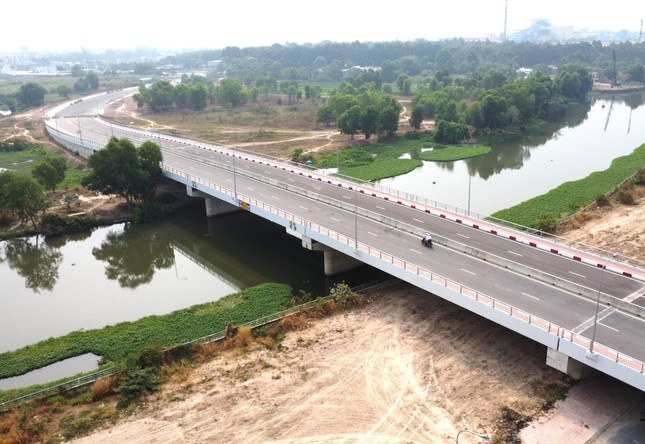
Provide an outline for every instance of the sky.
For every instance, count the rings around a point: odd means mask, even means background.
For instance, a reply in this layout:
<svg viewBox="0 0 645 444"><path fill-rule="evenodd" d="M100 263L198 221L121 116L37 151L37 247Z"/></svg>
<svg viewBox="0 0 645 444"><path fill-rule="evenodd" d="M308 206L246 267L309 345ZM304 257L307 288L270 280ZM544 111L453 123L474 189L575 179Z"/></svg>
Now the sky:
<svg viewBox="0 0 645 444"><path fill-rule="evenodd" d="M318 43L323 41L360 42L406 41L415 39L438 40L457 37L478 38L501 35L504 30L504 15L506 0L409 0L400 1L338 0L309 1L295 0L228 0L181 3L144 0L110 0L106 1L68 0L57 2L38 0L10 0L0 5L0 52L16 52L24 48L30 51L67 52L79 50L102 51L109 49L130 50L143 47L173 50L196 49L218 49L230 46L245 47L292 43ZM645 0L508 0L507 34L529 27L534 19L548 18L554 26L572 26L576 29L639 31L645 15Z"/></svg>

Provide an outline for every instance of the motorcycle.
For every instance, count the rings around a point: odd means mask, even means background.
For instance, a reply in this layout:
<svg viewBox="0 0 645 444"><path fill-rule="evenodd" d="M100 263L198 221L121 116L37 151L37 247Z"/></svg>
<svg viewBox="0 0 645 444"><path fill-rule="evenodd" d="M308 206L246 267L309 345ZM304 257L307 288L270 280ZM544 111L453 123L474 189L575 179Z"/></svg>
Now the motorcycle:
<svg viewBox="0 0 645 444"><path fill-rule="evenodd" d="M432 239L426 239L425 237L421 239L421 243L425 246L428 247L432 247L433 245Z"/></svg>

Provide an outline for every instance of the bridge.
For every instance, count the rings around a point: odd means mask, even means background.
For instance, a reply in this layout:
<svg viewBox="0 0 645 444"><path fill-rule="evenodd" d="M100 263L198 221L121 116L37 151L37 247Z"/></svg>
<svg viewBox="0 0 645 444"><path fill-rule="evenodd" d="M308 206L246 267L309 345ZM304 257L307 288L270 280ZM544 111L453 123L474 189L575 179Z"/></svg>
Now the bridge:
<svg viewBox="0 0 645 444"><path fill-rule="evenodd" d="M332 274L363 264L368 264L539 342L547 347L547 364L579 379L595 368L645 392L645 321L645 271L641 265L611 254L564 243L560 240L493 223L478 214L395 190L383 189L368 183L358 183L311 169L231 148L115 124L100 117L103 110L109 103L136 93L136 87L89 97L59 106L44 116L48 133L61 145L86 157L105 146L111 137L128 138L138 145L147 140L156 142L163 150L163 175L186 185L188 194L205 198L207 216L244 210L283 226L287 233L300 239L304 248L325 251L325 273ZM435 248L424 248L419 241L425 232L433 233Z"/></svg>

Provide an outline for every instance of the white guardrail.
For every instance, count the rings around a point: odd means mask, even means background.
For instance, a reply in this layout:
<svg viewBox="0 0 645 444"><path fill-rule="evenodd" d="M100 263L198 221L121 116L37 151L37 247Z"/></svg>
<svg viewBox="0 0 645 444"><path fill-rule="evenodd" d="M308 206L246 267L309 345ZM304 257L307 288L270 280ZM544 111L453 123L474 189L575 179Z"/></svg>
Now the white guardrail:
<svg viewBox="0 0 645 444"><path fill-rule="evenodd" d="M163 164L163 170L186 181L185 183L194 187L198 184L229 197L233 202L244 202L313 231L401 269L467 297L498 312L511 316L568 342L579 346L583 349L590 346L590 340L571 331L472 289L396 257L317 224L253 198L232 191ZM603 257L590 252L586 257L587 250L574 247L572 252L557 248L558 244L565 245L560 238L551 237L544 239L543 234L525 227L515 226L525 237L520 236L518 232L505 232L504 227L487 223L481 215L438 202L368 183L361 183L362 190L356 182L345 180L335 175L334 180L338 186L345 186L363 194L367 188L371 195L419 209L418 203L431 207L426 212L516 241L593 265L598 266L603 263ZM291 165L273 158L255 153L248 153L235 148L240 158L285 169L289 166L292 172L332 183L326 172L315 171L301 164ZM645 363L594 341L594 352L643 376L645 369ZM235 156L234 152L224 147L171 135L153 133L160 142L166 140L212 150ZM638 279L643 280L642 268L637 266L632 270L617 269L613 271ZM96 149L95 143L72 136L64 139L70 143L72 138L76 143L91 149ZM115 128L135 134L148 135L152 133L109 123ZM47 127L51 136L61 136L49 121ZM466 221L460 214L475 220ZM645 391L645 382L641 382L640 388ZM437 209L443 209L447 213L436 213ZM403 197L404 203L395 197Z"/></svg>
<svg viewBox="0 0 645 444"><path fill-rule="evenodd" d="M354 238L337 232L249 196L240 193L236 194L227 188L215 184L181 170L164 165L163 170L177 177L185 178L186 184L195 188L200 185L227 196L234 201L243 202L247 205L256 207L315 232L360 251L387 263L465 296L479 303L520 320L530 325L535 326L548 333L585 348L589 348L590 340L551 322L536 316L437 274L361 242L357 242ZM594 352L641 374L645 373L645 363L611 348L600 344L596 341L593 348Z"/></svg>

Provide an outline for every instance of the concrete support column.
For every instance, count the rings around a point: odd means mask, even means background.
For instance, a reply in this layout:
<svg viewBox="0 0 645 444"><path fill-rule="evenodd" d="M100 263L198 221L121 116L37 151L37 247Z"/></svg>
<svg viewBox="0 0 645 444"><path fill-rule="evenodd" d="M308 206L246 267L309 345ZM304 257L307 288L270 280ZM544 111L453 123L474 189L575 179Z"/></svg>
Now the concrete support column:
<svg viewBox="0 0 645 444"><path fill-rule="evenodd" d="M547 355L546 364L566 374L573 379L579 380L589 375L593 370L593 368L567 356L560 352L550 347L547 350Z"/></svg>
<svg viewBox="0 0 645 444"><path fill-rule="evenodd" d="M229 213L238 211L242 211L239 207L223 201L204 193L189 186L187 186L187 194L192 197L201 197L205 199L206 213L207 217L211 217Z"/></svg>
<svg viewBox="0 0 645 444"><path fill-rule="evenodd" d="M332 276L336 274L360 267L364 264L356 259L346 255L319 243L314 243L311 249L315 251L323 251L324 255L324 270L325 276ZM303 238L303 246L305 246L304 237Z"/></svg>

